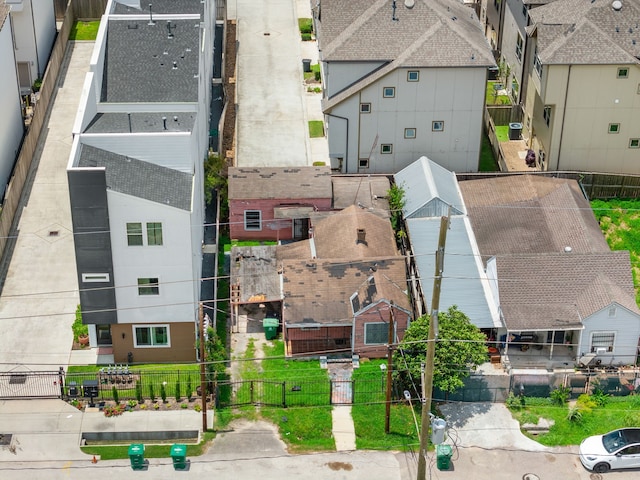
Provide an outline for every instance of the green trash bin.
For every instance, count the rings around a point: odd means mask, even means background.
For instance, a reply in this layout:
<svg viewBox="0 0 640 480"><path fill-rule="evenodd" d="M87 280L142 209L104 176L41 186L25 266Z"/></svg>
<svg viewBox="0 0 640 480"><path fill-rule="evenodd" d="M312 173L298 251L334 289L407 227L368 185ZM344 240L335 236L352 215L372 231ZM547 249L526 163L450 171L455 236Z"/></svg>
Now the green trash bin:
<svg viewBox="0 0 640 480"><path fill-rule="evenodd" d="M145 448L143 444L130 444L128 451L128 453L130 460L131 466L133 470L141 470L145 468L144 452L144 448Z"/></svg>
<svg viewBox="0 0 640 480"><path fill-rule="evenodd" d="M276 338L278 333L279 321L277 318L263 318L263 325L265 333L266 340L272 340Z"/></svg>
<svg viewBox="0 0 640 480"><path fill-rule="evenodd" d="M452 454L452 445L447 445L441 444L436 446L437 469L442 470L450 470L450 465Z"/></svg>
<svg viewBox="0 0 640 480"><path fill-rule="evenodd" d="M186 445L182 444L174 444L171 448L171 456L173 461L173 465L175 470L183 470L187 469L186 453L187 449Z"/></svg>

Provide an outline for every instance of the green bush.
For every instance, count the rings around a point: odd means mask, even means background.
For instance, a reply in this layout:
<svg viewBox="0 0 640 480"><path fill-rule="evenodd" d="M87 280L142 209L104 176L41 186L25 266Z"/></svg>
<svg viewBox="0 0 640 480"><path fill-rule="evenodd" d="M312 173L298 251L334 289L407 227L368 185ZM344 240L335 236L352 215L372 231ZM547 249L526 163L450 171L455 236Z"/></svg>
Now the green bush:
<svg viewBox="0 0 640 480"><path fill-rule="evenodd" d="M315 70L314 73L314 77L317 82L321 81L321 74L319 70Z"/></svg>
<svg viewBox="0 0 640 480"><path fill-rule="evenodd" d="M181 400L182 395L181 394L181 384L179 380L176 381L175 390L175 396L176 402L180 402Z"/></svg>
<svg viewBox="0 0 640 480"><path fill-rule="evenodd" d="M582 419L582 413L578 407L577 406L573 406L571 407L570 407L567 415L567 419L571 422L576 423L580 422Z"/></svg>
<svg viewBox="0 0 640 480"><path fill-rule="evenodd" d="M524 407L526 403L525 397L522 395L516 397L513 392L510 392L508 396L505 401L506 406L510 409L518 410Z"/></svg>
<svg viewBox="0 0 640 480"><path fill-rule="evenodd" d="M152 403L155 403L156 398L155 394L154 387L153 383L150 383L149 386L149 393L150 399Z"/></svg>
<svg viewBox="0 0 640 480"><path fill-rule="evenodd" d="M82 317L81 306L77 304L77 308L75 314L75 319L72 325L72 329L74 338L74 342L78 342L78 337L88 335L88 326L82 323Z"/></svg>
<svg viewBox="0 0 640 480"><path fill-rule="evenodd" d="M192 388L191 378L189 375L187 378L187 382L186 386L187 390L186 395L189 402L193 401L192 400L193 389Z"/></svg>
<svg viewBox="0 0 640 480"><path fill-rule="evenodd" d="M299 18L298 20L299 30L301 34L311 34L313 31L313 22L311 18Z"/></svg>
<svg viewBox="0 0 640 480"><path fill-rule="evenodd" d="M165 383L163 382L160 387L160 395L162 399L163 403L166 403L167 394L166 392Z"/></svg>
<svg viewBox="0 0 640 480"><path fill-rule="evenodd" d="M39 78L35 80L33 85L32 88L34 92L38 92L41 88L42 84L42 79Z"/></svg>
<svg viewBox="0 0 640 480"><path fill-rule="evenodd" d="M553 403L559 405L563 405L568 401L570 394L570 388L563 386L559 386L550 392L550 397Z"/></svg>
<svg viewBox="0 0 640 480"><path fill-rule="evenodd" d="M119 404L119 395L116 386L113 386L112 389L112 395L115 403L118 404Z"/></svg>
<svg viewBox="0 0 640 480"><path fill-rule="evenodd" d="M591 412L595 408L598 406L596 402L589 394L583 394L578 397L576 404L580 411L587 413Z"/></svg>
<svg viewBox="0 0 640 480"><path fill-rule="evenodd" d="M138 380L135 385L136 398L139 404L143 404L142 386L141 382Z"/></svg>
<svg viewBox="0 0 640 480"><path fill-rule="evenodd" d="M302 41L311 41L312 39L312 37L310 33L304 33L300 35L302 36L301 37Z"/></svg>

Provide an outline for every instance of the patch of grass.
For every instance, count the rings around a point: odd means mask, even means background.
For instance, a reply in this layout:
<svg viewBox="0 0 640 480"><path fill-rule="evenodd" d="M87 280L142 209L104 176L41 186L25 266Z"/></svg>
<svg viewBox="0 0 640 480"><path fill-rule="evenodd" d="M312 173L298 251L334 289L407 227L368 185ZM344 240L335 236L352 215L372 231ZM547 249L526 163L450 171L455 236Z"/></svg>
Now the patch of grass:
<svg viewBox="0 0 640 480"><path fill-rule="evenodd" d="M78 21L73 24L71 29L69 39L72 40L87 40L89 41L96 40L99 27L100 23L99 21Z"/></svg>
<svg viewBox="0 0 640 480"><path fill-rule="evenodd" d="M488 136L485 134L483 134L481 146L479 169L479 171L484 172L492 172L499 171L499 168L490 143Z"/></svg>
<svg viewBox="0 0 640 480"><path fill-rule="evenodd" d="M640 237L637 233L640 228L640 199L625 200L621 199L613 199L609 200L591 200L591 206L609 245L612 250L629 250L634 284L636 288L636 303L640 304Z"/></svg>
<svg viewBox="0 0 640 480"><path fill-rule="evenodd" d="M222 251L225 253L229 253L232 247L239 246L249 246L272 245L277 245L277 242L273 241L259 241L249 240L245 241L231 240L227 243L224 243L223 246L224 247Z"/></svg>
<svg viewBox="0 0 640 480"><path fill-rule="evenodd" d="M311 18L298 18L298 20L299 30L301 34L311 34L313 30L313 23Z"/></svg>
<svg viewBox="0 0 640 480"><path fill-rule="evenodd" d="M327 370L320 368L319 360L292 360L284 358L284 342L277 340L273 342L273 346L266 346L263 348L266 359L262 361L262 373L261 378L285 381L289 383L329 380Z"/></svg>
<svg viewBox="0 0 640 480"><path fill-rule="evenodd" d="M100 456L101 460L128 459L128 451L129 445L123 445L119 446L92 446L80 447L85 454ZM187 457L192 457L199 456L206 452L211 442L216 436L215 432L205 432L200 443L193 445L187 445ZM144 458L170 458L170 454L171 444L159 445L145 445Z"/></svg>
<svg viewBox="0 0 640 480"><path fill-rule="evenodd" d="M612 430L626 426L630 422L640 422L640 413L633 411L634 405L637 410L637 401L632 397L623 397L602 407L594 408L590 411L582 409L579 421L571 420L569 416L569 409L567 405L560 406L554 405L541 405L533 406L528 403L524 409L517 411L512 410L512 414L521 424L527 422L534 416L554 420L555 424L550 429L548 433L536 436L534 439L547 446L578 445L583 439L589 436L605 433ZM633 414L631 419L624 416L630 412Z"/></svg>
<svg viewBox="0 0 640 480"><path fill-rule="evenodd" d="M352 406L352 416L354 421L356 436L356 445L358 449L389 450L407 450L411 448L416 449L419 444L419 436L417 432L415 421L420 424L421 405L414 405L415 412L415 420L409 405L395 404L391 406L390 419L390 433L386 434L384 430L385 422L385 403L377 404L357 404Z"/></svg>
<svg viewBox="0 0 640 480"><path fill-rule="evenodd" d="M507 125L505 126L495 126L496 135L499 142L505 142L509 141L509 126Z"/></svg>
<svg viewBox="0 0 640 480"><path fill-rule="evenodd" d="M308 121L309 125L309 132L310 138L316 138L323 137L324 135L324 122L320 120L319 120Z"/></svg>
<svg viewBox="0 0 640 480"><path fill-rule="evenodd" d="M288 446L291 452L303 452L327 450L335 450L335 442L332 435L332 407L328 406L317 407L273 408L261 408L261 415L278 426L281 437Z"/></svg>
<svg viewBox="0 0 640 480"><path fill-rule="evenodd" d="M501 82L487 81L486 98L486 105L511 105L511 98L507 95L495 95L494 84Z"/></svg>

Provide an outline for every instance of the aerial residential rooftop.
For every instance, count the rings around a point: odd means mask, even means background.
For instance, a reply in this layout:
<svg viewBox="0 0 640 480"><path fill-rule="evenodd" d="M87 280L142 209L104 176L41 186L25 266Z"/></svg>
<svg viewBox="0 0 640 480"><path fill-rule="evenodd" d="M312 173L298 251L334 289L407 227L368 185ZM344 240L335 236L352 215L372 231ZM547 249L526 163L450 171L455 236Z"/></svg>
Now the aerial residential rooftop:
<svg viewBox="0 0 640 480"><path fill-rule="evenodd" d="M266 167L254 168L230 167L228 172L229 180L229 199L274 199L289 198L293 199L312 198L331 198L331 177L330 166L316 166L310 167L302 166L300 167Z"/></svg>
<svg viewBox="0 0 640 480"><path fill-rule="evenodd" d="M195 113L187 112L144 112L140 113L98 113L87 127L83 133L154 133L166 131L173 132L188 132L192 131L195 123Z"/></svg>
<svg viewBox="0 0 640 480"><path fill-rule="evenodd" d="M204 9L204 1L198 0L117 0L113 2L112 14L129 14L133 15L140 14L149 14L151 9L151 14L202 14Z"/></svg>
<svg viewBox="0 0 640 480"><path fill-rule="evenodd" d="M101 101L111 103L145 103L198 102L199 53L200 19L159 20L153 24L144 19L132 19L122 20L110 19L108 23Z"/></svg>

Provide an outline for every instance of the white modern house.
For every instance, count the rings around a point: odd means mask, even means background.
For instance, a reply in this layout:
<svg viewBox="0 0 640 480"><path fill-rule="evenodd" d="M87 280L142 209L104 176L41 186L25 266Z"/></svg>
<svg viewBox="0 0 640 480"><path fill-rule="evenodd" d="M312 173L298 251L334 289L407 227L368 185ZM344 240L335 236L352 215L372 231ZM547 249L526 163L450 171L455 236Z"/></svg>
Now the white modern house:
<svg viewBox="0 0 640 480"><path fill-rule="evenodd" d="M15 53L21 95L29 94L35 80L43 77L45 72L56 35L56 24L53 0L3 0L11 9L10 17L13 25Z"/></svg>
<svg viewBox="0 0 640 480"><path fill-rule="evenodd" d="M168 361L193 361L200 292L204 215L203 162L208 152L208 127L216 3L197 0L157 0L142 8L113 0L109 2L101 23L74 128L74 142L68 166L68 175L83 323L89 324L91 346L112 345L115 362Z"/></svg>
<svg viewBox="0 0 640 480"><path fill-rule="evenodd" d="M9 6L0 2L0 103L2 110L0 117L0 199L4 193L12 169L19 150L24 130L24 125L21 112L20 93L18 85L15 55L13 45L12 30Z"/></svg>
<svg viewBox="0 0 640 480"><path fill-rule="evenodd" d="M346 5L342 0L320 0L313 9L324 89L322 106L325 118L332 169L344 173L396 173L423 155L451 170L462 172L478 171L487 75L487 69L495 65L490 46L473 10L459 2L451 0L411 0L392 2L385 0L353 0Z"/></svg>

